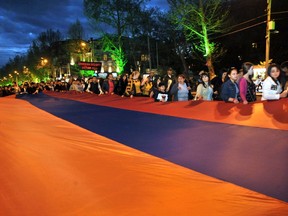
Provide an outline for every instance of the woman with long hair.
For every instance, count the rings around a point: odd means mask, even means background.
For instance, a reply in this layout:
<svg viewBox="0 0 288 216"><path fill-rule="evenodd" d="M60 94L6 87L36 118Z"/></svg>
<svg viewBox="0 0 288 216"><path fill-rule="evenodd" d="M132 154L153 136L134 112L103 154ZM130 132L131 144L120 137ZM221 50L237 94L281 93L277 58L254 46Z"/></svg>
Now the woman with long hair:
<svg viewBox="0 0 288 216"><path fill-rule="evenodd" d="M213 88L211 84L209 74L206 72L205 72L201 74L200 79L201 77L201 82L198 84L196 94L194 100L206 100L210 101L213 100Z"/></svg>
<svg viewBox="0 0 288 216"><path fill-rule="evenodd" d="M127 74L122 74L124 75L121 75L118 81L116 89L116 94L121 95L119 96L123 96L125 92L126 88L128 84L128 78Z"/></svg>
<svg viewBox="0 0 288 216"><path fill-rule="evenodd" d="M249 62L246 62L242 64L242 69L243 75L239 80L239 88L241 100L243 101L243 104L248 104L248 102L251 102L256 101L256 87L252 79L254 73L253 68L253 64Z"/></svg>
<svg viewBox="0 0 288 216"><path fill-rule="evenodd" d="M211 83L213 87L213 92L214 90L213 96L214 100L222 100L221 96L221 92L222 86L225 81L227 75L228 69L229 68L222 68L219 72L218 76L214 77L211 81Z"/></svg>
<svg viewBox="0 0 288 216"><path fill-rule="evenodd" d="M264 81L263 83L262 96L261 100L277 100L281 98L287 97L287 93L288 91L287 89L282 92L282 88L279 80L280 78L280 66L276 64L270 64L267 71L268 76L267 77Z"/></svg>

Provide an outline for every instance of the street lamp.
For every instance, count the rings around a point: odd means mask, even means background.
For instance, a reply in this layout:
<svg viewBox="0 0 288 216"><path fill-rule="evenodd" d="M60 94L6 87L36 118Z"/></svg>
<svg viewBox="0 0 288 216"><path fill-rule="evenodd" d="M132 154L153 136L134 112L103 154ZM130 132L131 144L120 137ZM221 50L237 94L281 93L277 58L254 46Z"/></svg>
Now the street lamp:
<svg viewBox="0 0 288 216"><path fill-rule="evenodd" d="M12 83L13 81L13 76L10 74L8 75L11 80Z"/></svg>
<svg viewBox="0 0 288 216"><path fill-rule="evenodd" d="M23 73L26 79L30 79L30 72L28 67L24 66L23 67Z"/></svg>
<svg viewBox="0 0 288 216"><path fill-rule="evenodd" d="M82 61L86 61L85 54L86 56L86 47L88 45L84 42L82 42L80 43L81 47Z"/></svg>
<svg viewBox="0 0 288 216"><path fill-rule="evenodd" d="M41 65L44 66L48 63L48 60L45 58L41 57Z"/></svg>
<svg viewBox="0 0 288 216"><path fill-rule="evenodd" d="M18 79L19 73L16 71L14 71L16 84L18 84Z"/></svg>
<svg viewBox="0 0 288 216"><path fill-rule="evenodd" d="M3 77L3 83L4 85L7 79L6 77Z"/></svg>

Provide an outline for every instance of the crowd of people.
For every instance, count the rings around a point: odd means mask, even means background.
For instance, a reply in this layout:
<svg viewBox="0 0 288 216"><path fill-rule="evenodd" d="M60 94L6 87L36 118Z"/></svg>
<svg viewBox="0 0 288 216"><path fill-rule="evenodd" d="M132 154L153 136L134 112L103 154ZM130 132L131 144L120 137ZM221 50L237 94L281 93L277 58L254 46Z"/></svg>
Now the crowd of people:
<svg viewBox="0 0 288 216"><path fill-rule="evenodd" d="M110 72L105 79L94 76L87 79L69 79L69 81L60 80L36 83L25 82L20 86L15 82L9 86L0 87L0 96L7 96L13 94L37 94L43 91L68 92L83 93L85 92L98 95L104 94L109 95L117 94L122 97L128 97L132 98L136 96L152 97L156 102L199 100L211 101L214 100L221 100L232 103L241 103L246 104L257 100L256 93L256 85L252 79L254 73L253 68L253 64L249 62L245 62L240 69L233 67L226 69L222 69L217 76L210 80L210 74L202 70L199 74L199 78L196 83L193 79L186 78L184 74L179 74L175 76L172 68L168 68L166 74L162 77L151 71L148 76L142 77L139 71L134 71L130 74L124 74L115 79ZM276 100L287 97L288 87L288 61L280 66L276 64L270 64L267 70L267 78L264 80L262 88L262 96L261 100Z"/></svg>

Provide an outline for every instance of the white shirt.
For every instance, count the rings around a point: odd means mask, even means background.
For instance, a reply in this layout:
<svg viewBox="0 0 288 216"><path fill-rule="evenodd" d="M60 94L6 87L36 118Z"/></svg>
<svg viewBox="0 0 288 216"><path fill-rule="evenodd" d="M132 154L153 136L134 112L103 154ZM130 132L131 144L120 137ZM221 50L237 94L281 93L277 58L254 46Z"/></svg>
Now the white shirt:
<svg viewBox="0 0 288 216"><path fill-rule="evenodd" d="M277 81L277 83L269 76L264 80L262 90L262 96L261 100L276 100L280 99L280 93L282 92L282 88L279 81Z"/></svg>
<svg viewBox="0 0 288 216"><path fill-rule="evenodd" d="M166 94L158 93L157 100L162 101L163 101L164 98L164 102L167 102L168 98L168 95Z"/></svg>

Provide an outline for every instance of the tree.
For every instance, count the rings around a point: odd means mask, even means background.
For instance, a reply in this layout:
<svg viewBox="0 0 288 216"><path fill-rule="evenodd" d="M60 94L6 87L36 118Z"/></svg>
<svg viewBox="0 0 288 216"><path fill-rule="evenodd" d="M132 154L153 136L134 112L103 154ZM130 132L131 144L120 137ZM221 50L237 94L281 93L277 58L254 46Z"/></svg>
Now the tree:
<svg viewBox="0 0 288 216"><path fill-rule="evenodd" d="M77 39L79 40L84 38L84 29L79 20L77 19L75 23L71 24L68 30L68 37L71 39Z"/></svg>
<svg viewBox="0 0 288 216"><path fill-rule="evenodd" d="M212 77L215 74L213 64L213 54L216 54L220 47L217 43L211 41L211 36L217 34L225 32L225 21L227 20L228 12L227 8L223 8L222 0L196 0L192 1L186 0L167 0L171 7L171 18L173 22L177 24L179 29L183 30L188 40L190 40L193 44L195 51L199 51L206 60L206 64Z"/></svg>
<svg viewBox="0 0 288 216"><path fill-rule="evenodd" d="M38 48L43 52L49 51L49 50L53 43L54 43L61 40L62 38L62 36L59 30L55 31L51 29L49 29L45 32L40 33L38 37L33 41Z"/></svg>
<svg viewBox="0 0 288 216"><path fill-rule="evenodd" d="M138 16L140 20L139 21L140 24L138 28L141 31L138 33L142 33L142 36L147 39L146 40L142 40L146 42L147 50L147 54L149 66L149 70L151 70L155 56L153 50L153 44L158 43L156 42L160 39L159 36L160 31L164 31L161 28L161 24L160 20L163 14L160 10L159 8L155 7L153 8L148 8L140 12ZM156 58L156 64L154 63L158 68L158 63Z"/></svg>
<svg viewBox="0 0 288 216"><path fill-rule="evenodd" d="M34 76L42 77L43 71L43 69L46 69L45 73L50 75L48 76L52 77L56 77L55 71L55 67L59 66L59 61L58 63L59 56L57 55L59 51L55 46L62 38L60 31L55 31L51 29L50 29L45 32L40 33L38 37L34 40L33 41L28 51L28 55L29 59L36 64L32 66L29 68L33 68L35 72ZM44 64L46 65L41 65L41 58L46 59L47 63Z"/></svg>
<svg viewBox="0 0 288 216"><path fill-rule="evenodd" d="M127 31L130 39L123 42L128 42L128 44L124 43L125 47L126 55L128 52L130 61L134 63L134 67L138 67L141 59L142 59L142 67L143 71L149 67L151 70L152 64L155 68L156 63L153 64L153 54L152 43L157 40L157 33L159 30L159 25L158 18L159 10L156 8L145 8L140 10L140 7L138 11L136 10L131 14ZM147 58L143 61L143 55ZM149 66L145 65L148 64Z"/></svg>
<svg viewBox="0 0 288 216"><path fill-rule="evenodd" d="M115 29L118 37L122 37L126 31L129 24L132 16L135 15L135 11L139 11L140 5L146 0L100 0L102 1L96 0L84 0L84 12L93 23L94 20L95 24L103 23L107 25L111 28L111 27Z"/></svg>
<svg viewBox="0 0 288 216"><path fill-rule="evenodd" d="M186 39L184 32L178 29L176 24L172 22L169 18L169 13L165 14L163 14L159 17L160 25L160 31L158 31L158 34L159 40L164 42L163 46L161 47L165 49L166 55L169 53L169 60L168 64L178 71L182 73L183 72L187 77L188 75L188 62L187 62L189 55L191 58L191 45ZM182 67L180 68L181 63ZM169 48L167 49L164 48Z"/></svg>
<svg viewBox="0 0 288 216"><path fill-rule="evenodd" d="M148 68L157 68L159 73L167 67L167 65L171 66L178 71L182 71L184 67L184 72L188 71L184 56L186 53L183 42L186 41L182 39L183 34L180 30L175 30L176 26L168 19L168 15L160 9L156 7L144 8L132 16L128 27L129 33L129 40L124 41L126 55L129 52L128 58L130 63L134 62L134 67L141 66L141 71L144 71ZM128 46L125 42L129 42ZM184 52L179 52L180 49ZM137 64L141 62L141 64Z"/></svg>
<svg viewBox="0 0 288 216"><path fill-rule="evenodd" d="M124 68L127 62L125 55L121 46L117 46L117 39L116 41L114 36L114 38L108 35L104 35L103 39L102 37L103 51L108 53L112 56L111 57L115 62L121 74L124 70Z"/></svg>
<svg viewBox="0 0 288 216"><path fill-rule="evenodd" d="M131 20L133 20L133 16L137 16L137 12L140 11L141 5L145 0L101 0L103 1L95 0L84 0L84 14L88 16L88 17L95 25L98 24L104 23L106 28L106 33L108 27L112 30L116 30L116 40L113 35L113 46L118 48L115 50L121 51L121 57L124 53L123 48L123 36L128 35L128 28L131 24ZM106 35L103 37L107 39ZM116 65L119 67L121 65ZM97 27L99 28L99 24Z"/></svg>

